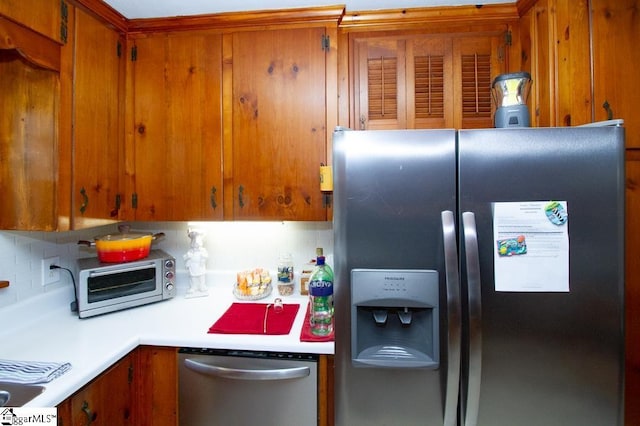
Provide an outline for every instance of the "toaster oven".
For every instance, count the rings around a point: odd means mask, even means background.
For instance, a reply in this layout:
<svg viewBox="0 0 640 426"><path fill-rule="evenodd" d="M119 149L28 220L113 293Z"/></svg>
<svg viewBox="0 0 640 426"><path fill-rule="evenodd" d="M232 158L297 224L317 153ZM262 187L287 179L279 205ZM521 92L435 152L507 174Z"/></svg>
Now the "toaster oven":
<svg viewBox="0 0 640 426"><path fill-rule="evenodd" d="M174 297L176 293L175 276L175 258L161 250L151 250L148 257L135 261L123 263L107 263L101 262L96 258L86 258L78 259L76 275L77 281L76 289L78 316L84 318L164 300Z"/></svg>

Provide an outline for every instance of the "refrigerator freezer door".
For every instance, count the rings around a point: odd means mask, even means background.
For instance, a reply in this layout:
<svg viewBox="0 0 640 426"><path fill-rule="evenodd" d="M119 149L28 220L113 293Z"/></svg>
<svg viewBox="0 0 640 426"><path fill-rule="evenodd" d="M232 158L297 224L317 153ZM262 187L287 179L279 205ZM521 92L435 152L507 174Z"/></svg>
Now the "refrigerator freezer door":
<svg viewBox="0 0 640 426"><path fill-rule="evenodd" d="M448 422L455 423L455 412L445 416L445 406L456 408L458 382L455 375L449 388L448 318L447 281L458 279L455 273L445 273L442 211L456 211L455 191L455 132L451 130L427 131L335 131L334 136L334 270L336 362L335 373L335 419L337 425L442 425L446 416ZM439 337L440 364L437 369L411 368L361 368L353 366L351 350L351 270L360 269L389 269L428 270L437 272L440 333ZM383 317L371 315L371 321L383 322ZM452 389L453 396L447 394L448 389ZM448 222L448 229L454 226Z"/></svg>
<svg viewBox="0 0 640 426"><path fill-rule="evenodd" d="M476 229L480 280L469 279L467 269L462 267L463 299L468 301L463 308L463 323L481 315L481 327L463 328L463 342L476 339L480 346L463 348L461 396L464 424L485 426L536 425L622 425L624 249L624 130L621 126L600 128L561 128L462 130L458 133L460 222L472 211ZM493 202L567 201L569 253L569 292L495 291L494 258L497 254L493 225ZM463 266L469 267L468 248L460 240L461 259L468 259ZM544 271L545 263L541 260L538 267ZM474 387L473 375L480 378ZM468 288L478 283L482 288ZM522 256L534 256L531 251Z"/></svg>

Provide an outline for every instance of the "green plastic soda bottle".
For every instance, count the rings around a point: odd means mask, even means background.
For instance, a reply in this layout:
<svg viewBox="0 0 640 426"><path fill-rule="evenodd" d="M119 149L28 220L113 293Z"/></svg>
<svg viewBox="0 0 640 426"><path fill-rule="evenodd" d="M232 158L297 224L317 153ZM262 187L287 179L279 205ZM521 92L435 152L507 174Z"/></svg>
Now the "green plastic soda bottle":
<svg viewBox="0 0 640 426"><path fill-rule="evenodd" d="M333 292L333 284L334 276L331 267L325 263L326 259L321 255L317 257L317 262L311 275L309 282L310 312L310 330L313 335L322 336L327 336L333 331L334 315Z"/></svg>

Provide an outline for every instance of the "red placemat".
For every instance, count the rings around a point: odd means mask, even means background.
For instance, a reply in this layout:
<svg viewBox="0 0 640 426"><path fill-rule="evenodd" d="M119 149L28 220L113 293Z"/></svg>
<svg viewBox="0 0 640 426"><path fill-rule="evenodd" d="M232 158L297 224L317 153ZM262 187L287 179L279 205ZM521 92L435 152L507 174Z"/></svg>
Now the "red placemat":
<svg viewBox="0 0 640 426"><path fill-rule="evenodd" d="M233 334L255 334L278 335L289 334L296 316L299 309L300 304L283 304L283 311L275 312L273 304L257 303L232 303L225 313L209 328L208 333Z"/></svg>
<svg viewBox="0 0 640 426"><path fill-rule="evenodd" d="M301 330L300 341L307 342L326 342L334 340L334 330L329 335L325 336L318 336L311 333L309 320L310 316L310 306L308 303L305 316Z"/></svg>

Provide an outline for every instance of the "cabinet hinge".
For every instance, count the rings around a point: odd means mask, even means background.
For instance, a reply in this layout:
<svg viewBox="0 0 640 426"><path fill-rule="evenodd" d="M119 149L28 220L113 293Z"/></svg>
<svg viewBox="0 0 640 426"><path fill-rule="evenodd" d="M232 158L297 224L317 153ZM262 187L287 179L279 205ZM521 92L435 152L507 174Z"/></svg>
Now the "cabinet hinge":
<svg viewBox="0 0 640 426"><path fill-rule="evenodd" d="M122 43L118 40L116 48L117 57L120 58L122 55Z"/></svg>
<svg viewBox="0 0 640 426"><path fill-rule="evenodd" d="M512 46L512 34L510 30L507 30L505 33L504 37L505 45L510 46Z"/></svg>
<svg viewBox="0 0 640 426"><path fill-rule="evenodd" d="M131 61L136 61L137 59L137 46L132 46L131 51Z"/></svg>
<svg viewBox="0 0 640 426"><path fill-rule="evenodd" d="M138 201L137 193L133 193L131 202L132 208L137 209Z"/></svg>
<svg viewBox="0 0 640 426"><path fill-rule="evenodd" d="M331 207L332 201L332 193L323 193L322 196L322 207L326 209Z"/></svg>
<svg viewBox="0 0 640 426"><path fill-rule="evenodd" d="M68 34L68 6L64 0L61 0L60 5L61 16L60 29L60 39L63 43L67 44Z"/></svg>
<svg viewBox="0 0 640 426"><path fill-rule="evenodd" d="M324 34L323 33L321 40L321 49L324 51L329 52L330 50L330 37Z"/></svg>

